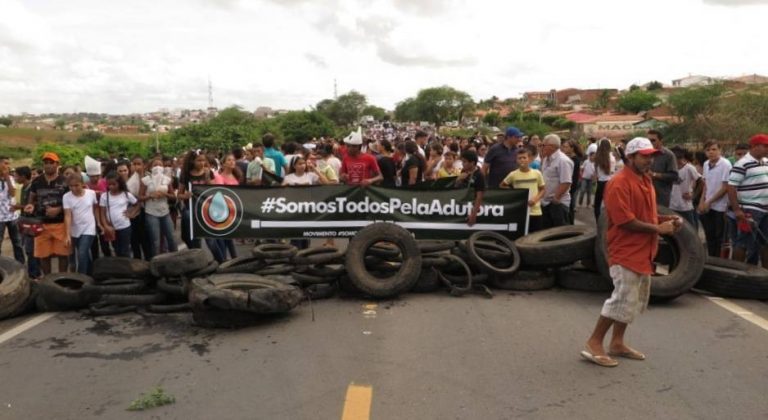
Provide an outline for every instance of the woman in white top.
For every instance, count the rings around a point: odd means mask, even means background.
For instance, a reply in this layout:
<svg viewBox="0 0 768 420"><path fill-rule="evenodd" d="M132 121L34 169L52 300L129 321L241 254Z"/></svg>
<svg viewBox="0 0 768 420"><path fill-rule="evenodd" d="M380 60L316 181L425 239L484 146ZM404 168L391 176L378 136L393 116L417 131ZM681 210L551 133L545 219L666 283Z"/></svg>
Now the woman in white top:
<svg viewBox="0 0 768 420"><path fill-rule="evenodd" d="M144 203L145 223L150 244L150 258L161 253L161 237L165 242L168 251L174 252L178 249L173 235L174 229L170 214L168 199L175 196L172 179L164 173L163 160L155 157L150 163L151 174L142 178L139 191L139 200Z"/></svg>
<svg viewBox="0 0 768 420"><path fill-rule="evenodd" d="M325 175L310 161L309 165L303 156L298 156L293 159L290 169L290 173L284 177L282 186L298 186L305 185L328 184L329 181Z"/></svg>
<svg viewBox="0 0 768 420"><path fill-rule="evenodd" d="M612 148L610 140L606 138L602 138L598 143L598 148L594 159L595 167L595 177L597 184L594 201L594 212L596 220L599 220L603 198L604 190L607 183L612 177L616 170L616 160L612 152Z"/></svg>
<svg viewBox="0 0 768 420"><path fill-rule="evenodd" d="M67 243L71 245L75 256L76 267L78 273L90 275L92 266L91 247L96 236L96 221L98 217L98 203L95 192L86 188L81 176L77 174L73 174L67 179L69 190L63 197L63 204Z"/></svg>
<svg viewBox="0 0 768 420"><path fill-rule="evenodd" d="M125 178L119 175L115 172L111 172L106 176L107 186L107 192L103 193L99 199L100 211L99 223L106 239L111 242L116 256L123 257L130 257L131 229L130 219L136 216L140 210L136 197L129 193L126 186Z"/></svg>

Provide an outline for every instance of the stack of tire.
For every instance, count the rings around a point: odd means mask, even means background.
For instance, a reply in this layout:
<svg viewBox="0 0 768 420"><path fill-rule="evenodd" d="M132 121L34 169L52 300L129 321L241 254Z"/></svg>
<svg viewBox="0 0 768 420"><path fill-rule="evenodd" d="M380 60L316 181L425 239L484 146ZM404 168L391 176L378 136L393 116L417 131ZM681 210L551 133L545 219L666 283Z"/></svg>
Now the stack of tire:
<svg viewBox="0 0 768 420"><path fill-rule="evenodd" d="M0 320L17 316L27 311L35 306L34 302L36 293L32 290L32 285L26 274L26 269L24 265L11 258L0 256Z"/></svg>
<svg viewBox="0 0 768 420"><path fill-rule="evenodd" d="M298 251L294 246L286 244L261 244L254 249L251 256L238 257L223 263L214 269L213 274L202 276L193 276L189 283L189 298L194 322L198 325L211 328L234 328L255 325L287 313L297 306L304 297L304 293L289 274L295 269L292 260Z"/></svg>
<svg viewBox="0 0 768 420"><path fill-rule="evenodd" d="M605 292L612 290L612 282L596 271L594 260L594 251L597 234L593 228L583 225L567 225L543 230L518 238L515 243L520 254L522 269L517 275L526 279L525 285L535 288L551 288L556 284L563 288L576 290ZM514 283L514 278L504 279Z"/></svg>

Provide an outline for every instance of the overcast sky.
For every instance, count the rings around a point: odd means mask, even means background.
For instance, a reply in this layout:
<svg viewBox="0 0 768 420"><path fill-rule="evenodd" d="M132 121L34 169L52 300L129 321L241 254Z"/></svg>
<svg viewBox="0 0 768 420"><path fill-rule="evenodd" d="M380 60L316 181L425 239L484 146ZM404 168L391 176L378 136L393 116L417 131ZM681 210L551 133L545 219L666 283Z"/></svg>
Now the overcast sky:
<svg viewBox="0 0 768 420"><path fill-rule="evenodd" d="M259 106L293 109L307 108L332 95L336 78L340 94L354 89L366 95L370 103L390 109L399 101L426 87L449 85L468 92L475 98L515 97L526 91L569 88L623 88L657 79L665 84L690 73L717 76L768 74L768 30L764 19L768 14L768 0L649 0L637 1L585 0L541 0L529 2L472 0L161 0L103 1L3 0L0 9L0 113L87 112L129 113L154 111L160 108L205 108L208 101L208 76L212 79L214 105L220 108L234 104L252 110Z"/></svg>

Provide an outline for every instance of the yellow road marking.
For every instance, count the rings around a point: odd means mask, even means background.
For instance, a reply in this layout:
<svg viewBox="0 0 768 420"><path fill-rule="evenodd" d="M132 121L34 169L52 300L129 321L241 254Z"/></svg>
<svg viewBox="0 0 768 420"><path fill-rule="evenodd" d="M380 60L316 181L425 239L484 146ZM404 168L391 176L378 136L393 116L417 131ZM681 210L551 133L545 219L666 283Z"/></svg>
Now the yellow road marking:
<svg viewBox="0 0 768 420"><path fill-rule="evenodd" d="M372 387L368 385L358 385L351 383L347 390L342 417L342 420L368 420L370 417L370 410L372 398Z"/></svg>
<svg viewBox="0 0 768 420"><path fill-rule="evenodd" d="M754 324L767 331L768 331L768 320L767 320L736 304L723 298L706 296L710 301L723 308Z"/></svg>

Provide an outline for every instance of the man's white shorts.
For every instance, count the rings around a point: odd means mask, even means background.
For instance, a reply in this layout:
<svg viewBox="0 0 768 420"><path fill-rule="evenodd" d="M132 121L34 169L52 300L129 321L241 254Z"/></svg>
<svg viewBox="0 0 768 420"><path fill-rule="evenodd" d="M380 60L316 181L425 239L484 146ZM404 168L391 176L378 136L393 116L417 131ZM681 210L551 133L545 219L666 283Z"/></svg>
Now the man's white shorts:
<svg viewBox="0 0 768 420"><path fill-rule="evenodd" d="M610 298L606 300L602 309L601 315L622 323L631 323L637 315L645 310L648 304L650 293L650 275L639 274L629 269L619 265L612 265L610 268L610 275L614 284L614 289Z"/></svg>

